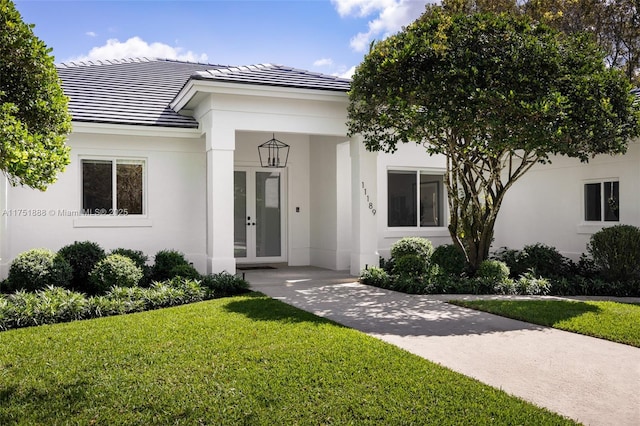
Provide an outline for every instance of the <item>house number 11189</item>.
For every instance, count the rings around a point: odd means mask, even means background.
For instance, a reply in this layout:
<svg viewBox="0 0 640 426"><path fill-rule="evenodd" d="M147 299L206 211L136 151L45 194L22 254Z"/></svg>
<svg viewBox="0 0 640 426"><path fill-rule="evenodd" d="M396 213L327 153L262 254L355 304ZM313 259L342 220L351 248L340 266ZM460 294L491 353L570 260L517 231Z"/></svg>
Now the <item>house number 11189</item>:
<svg viewBox="0 0 640 426"><path fill-rule="evenodd" d="M374 205L373 202L370 201L370 198L368 194L367 195L367 190L365 186L365 183L362 181L361 183L364 195L366 198L366 203L368 203L368 207L371 211L374 216L376 215L376 210Z"/></svg>

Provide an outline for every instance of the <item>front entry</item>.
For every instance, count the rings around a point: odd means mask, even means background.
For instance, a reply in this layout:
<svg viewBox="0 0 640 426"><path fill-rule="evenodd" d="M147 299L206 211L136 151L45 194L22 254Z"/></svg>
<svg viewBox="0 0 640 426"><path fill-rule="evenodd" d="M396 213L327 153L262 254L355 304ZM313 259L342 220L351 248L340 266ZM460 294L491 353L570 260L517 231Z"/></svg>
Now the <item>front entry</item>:
<svg viewBox="0 0 640 426"><path fill-rule="evenodd" d="M234 253L237 263L253 263L286 262L286 254L284 233L285 227L283 203L284 192L284 180L282 170L273 169L242 167L234 170Z"/></svg>

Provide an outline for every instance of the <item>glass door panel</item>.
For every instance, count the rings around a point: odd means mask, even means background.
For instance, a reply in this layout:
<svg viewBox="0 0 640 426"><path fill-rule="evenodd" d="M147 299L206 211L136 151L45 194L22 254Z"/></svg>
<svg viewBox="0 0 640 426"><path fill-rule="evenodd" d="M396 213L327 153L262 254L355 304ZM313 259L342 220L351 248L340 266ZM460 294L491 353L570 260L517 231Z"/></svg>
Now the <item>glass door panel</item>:
<svg viewBox="0 0 640 426"><path fill-rule="evenodd" d="M255 176L256 196L256 257L277 257L281 256L281 205L280 182L280 172L256 172Z"/></svg>
<svg viewBox="0 0 640 426"><path fill-rule="evenodd" d="M280 262L285 261L284 236L284 202L283 179L281 171L246 167L234 170L234 256L240 263L263 262Z"/></svg>
<svg viewBox="0 0 640 426"><path fill-rule="evenodd" d="M234 256L237 258L247 258L247 222L247 172L243 171L235 171L234 174Z"/></svg>

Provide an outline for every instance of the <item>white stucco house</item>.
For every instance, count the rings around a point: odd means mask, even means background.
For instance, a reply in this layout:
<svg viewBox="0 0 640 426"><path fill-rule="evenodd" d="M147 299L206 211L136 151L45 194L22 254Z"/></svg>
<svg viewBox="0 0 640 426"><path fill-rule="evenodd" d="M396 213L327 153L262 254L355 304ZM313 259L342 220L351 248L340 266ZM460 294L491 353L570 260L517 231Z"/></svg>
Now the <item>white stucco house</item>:
<svg viewBox="0 0 640 426"><path fill-rule="evenodd" d="M11 259L27 249L42 247L56 250L75 241L93 240L108 250L122 247L141 250L151 257L162 248L182 251L200 272L234 271L246 264L276 263L348 270L356 276L365 265L377 264L380 256L388 256L390 245L402 236L427 236L436 245L450 242L447 226L448 214L443 179L446 164L440 156L429 157L420 146L405 143L394 155L367 152L359 137L348 137L346 129L349 80L276 65L234 67L156 59L122 60L63 64L58 67L73 118L73 130L68 139L72 162L46 192L9 186L5 178L0 184L0 278L6 277ZM552 165L536 167L509 191L497 224L494 246L520 247L537 242L554 245L567 255L580 255L591 233L605 225L619 222L640 225L640 146L634 143L625 157L599 157L586 166L569 159L556 159ZM261 164L258 146L274 138L290 146L285 167L266 167ZM607 211L607 198L615 198L620 206L616 212Z"/></svg>
<svg viewBox="0 0 640 426"><path fill-rule="evenodd" d="M395 156L367 153L358 137L348 138L346 126L349 80L276 65L233 67L155 59L124 60L61 64L58 70L73 118L73 130L68 139L72 162L46 192L0 184L0 273L5 278L12 258L29 248L44 247L56 250L75 241L94 240L107 250L122 247L141 250L151 257L160 249L180 249L200 272L235 271L237 266L267 262L316 266L358 273L364 266L377 264L379 254L401 235L423 235L442 242L449 240L445 224L446 208L442 184L443 160L426 156L420 148L407 145ZM261 167L258 146L274 138L290 146L286 168ZM420 227L416 198L421 187L430 205L429 218L424 210ZM387 170L393 198L393 227L387 227Z"/></svg>

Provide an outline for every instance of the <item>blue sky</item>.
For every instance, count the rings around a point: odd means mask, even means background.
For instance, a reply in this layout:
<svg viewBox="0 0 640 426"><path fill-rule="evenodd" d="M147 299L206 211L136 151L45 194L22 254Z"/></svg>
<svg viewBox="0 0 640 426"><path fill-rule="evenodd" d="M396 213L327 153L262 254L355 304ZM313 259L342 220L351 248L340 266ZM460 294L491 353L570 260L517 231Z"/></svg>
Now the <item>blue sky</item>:
<svg viewBox="0 0 640 426"><path fill-rule="evenodd" d="M419 16L428 0L197 0L178 1L150 0L137 1L79 0L13 0L26 23L35 24L34 33L52 48L57 63L78 60L109 59L146 56L195 61L226 65L247 65L261 63L275 63L335 75L350 76L354 67L359 64L373 39L381 39L396 32Z"/></svg>

